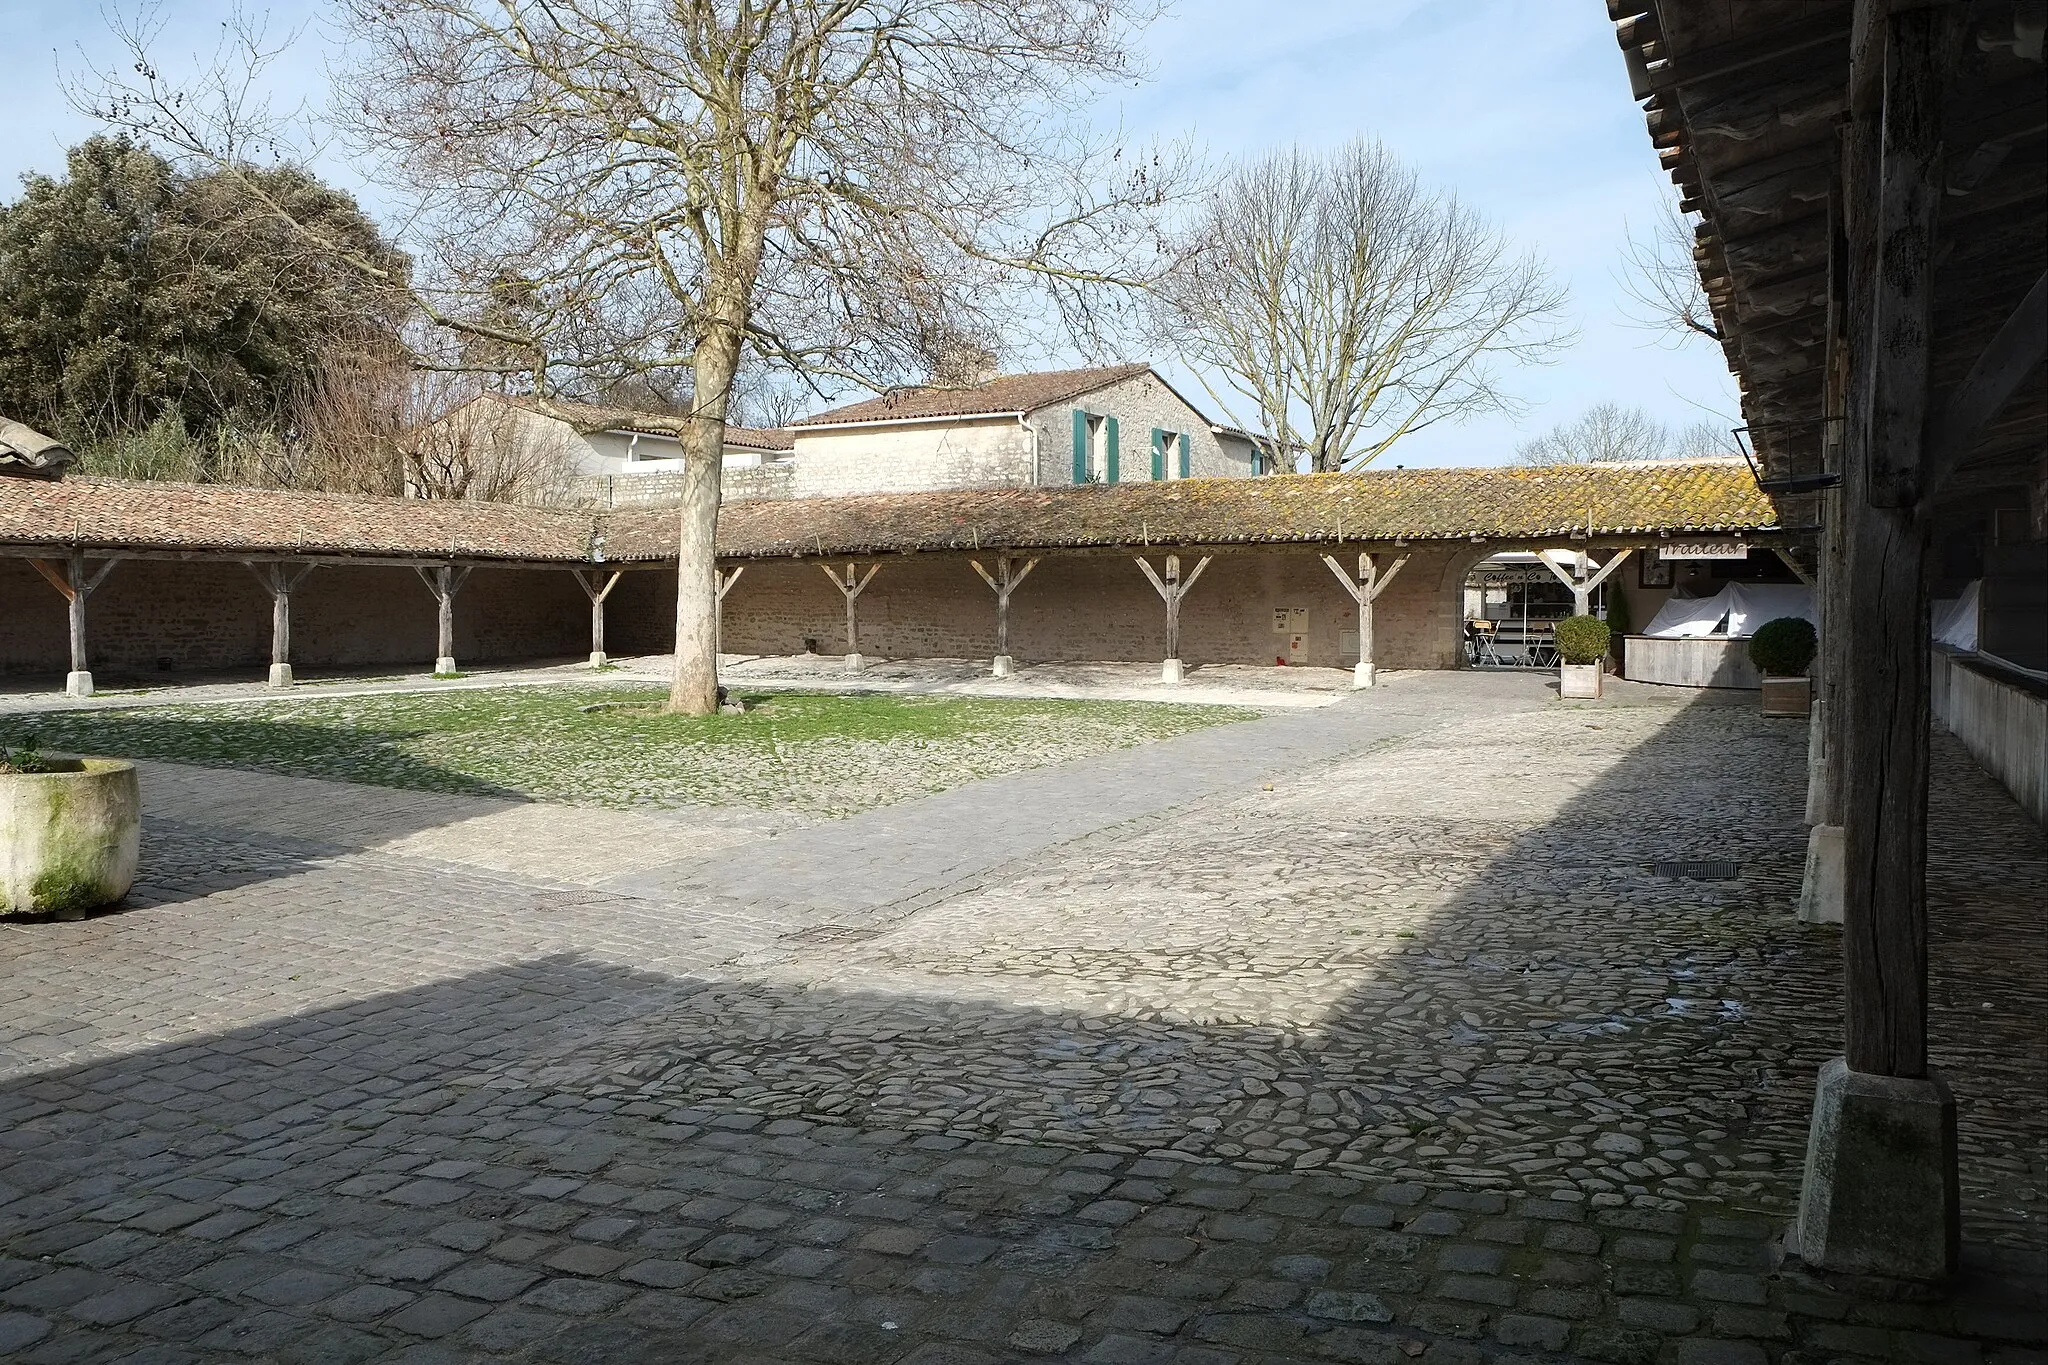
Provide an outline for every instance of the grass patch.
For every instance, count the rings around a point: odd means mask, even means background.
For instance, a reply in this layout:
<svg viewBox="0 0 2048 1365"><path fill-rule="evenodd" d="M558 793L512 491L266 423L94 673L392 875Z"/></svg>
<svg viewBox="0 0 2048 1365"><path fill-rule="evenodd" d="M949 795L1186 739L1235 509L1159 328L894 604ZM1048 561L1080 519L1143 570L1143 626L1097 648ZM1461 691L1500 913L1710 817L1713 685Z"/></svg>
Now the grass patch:
<svg viewBox="0 0 2048 1365"><path fill-rule="evenodd" d="M750 695L746 714L687 717L659 713L665 694L651 689L544 687L326 698L300 697L38 716L37 735L48 748L336 779L419 790L517 795L542 800L617 808L703 804L790 808L817 815L845 814L956 786L981 777L1058 762L1255 716L1249 709L1105 702L793 693Z"/></svg>

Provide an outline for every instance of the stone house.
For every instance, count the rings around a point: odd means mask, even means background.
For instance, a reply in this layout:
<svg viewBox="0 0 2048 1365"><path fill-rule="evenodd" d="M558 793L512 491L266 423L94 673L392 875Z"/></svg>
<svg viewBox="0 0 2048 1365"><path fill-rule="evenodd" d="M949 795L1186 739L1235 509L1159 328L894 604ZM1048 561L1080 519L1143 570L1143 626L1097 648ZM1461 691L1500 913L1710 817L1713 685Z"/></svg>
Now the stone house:
<svg viewBox="0 0 2048 1365"><path fill-rule="evenodd" d="M778 429L728 428L722 463L725 501L742 502L887 493L1160 481L1202 477L1243 477L1273 471L1267 443L1250 433L1212 422L1144 363L1002 376L969 386L909 388L823 412ZM573 478L570 501L603 507L662 505L680 497L680 418L557 401L544 412L525 399L494 400L514 416L507 442L548 444L566 457Z"/></svg>
<svg viewBox="0 0 2048 1365"><path fill-rule="evenodd" d="M1213 423L1146 365L1140 364L1001 376L970 386L907 388L794 422L794 496L817 497L962 489L1167 481L1198 477L1245 477L1259 472L1258 446L1252 435Z"/></svg>

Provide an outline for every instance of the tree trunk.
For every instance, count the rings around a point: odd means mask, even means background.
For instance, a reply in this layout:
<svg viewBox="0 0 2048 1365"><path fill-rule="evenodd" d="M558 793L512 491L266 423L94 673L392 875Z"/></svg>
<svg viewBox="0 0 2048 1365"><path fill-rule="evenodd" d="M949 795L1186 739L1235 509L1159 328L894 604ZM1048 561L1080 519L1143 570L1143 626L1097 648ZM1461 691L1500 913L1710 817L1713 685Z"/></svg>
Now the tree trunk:
<svg viewBox="0 0 2048 1365"><path fill-rule="evenodd" d="M727 404L739 358L739 327L714 323L697 345L693 363L694 397L682 478L683 485L679 521L675 669L667 710L678 714L709 715L717 711L718 598L715 535L721 500L721 461Z"/></svg>

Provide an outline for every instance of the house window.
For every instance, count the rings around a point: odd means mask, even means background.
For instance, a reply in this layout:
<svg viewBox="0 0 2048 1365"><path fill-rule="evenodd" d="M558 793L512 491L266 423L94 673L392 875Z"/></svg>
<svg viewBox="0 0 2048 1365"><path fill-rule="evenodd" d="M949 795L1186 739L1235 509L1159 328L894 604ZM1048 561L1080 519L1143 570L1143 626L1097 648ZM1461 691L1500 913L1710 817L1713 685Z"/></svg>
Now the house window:
<svg viewBox="0 0 2048 1365"><path fill-rule="evenodd" d="M1152 476L1155 481L1181 479L1189 476L1190 448L1188 434L1155 428L1152 433L1153 454L1152 463Z"/></svg>
<svg viewBox="0 0 2048 1365"><path fill-rule="evenodd" d="M1074 412L1074 448L1073 479L1076 484L1091 483L1113 484L1120 480L1118 423L1116 417L1090 413L1077 408Z"/></svg>

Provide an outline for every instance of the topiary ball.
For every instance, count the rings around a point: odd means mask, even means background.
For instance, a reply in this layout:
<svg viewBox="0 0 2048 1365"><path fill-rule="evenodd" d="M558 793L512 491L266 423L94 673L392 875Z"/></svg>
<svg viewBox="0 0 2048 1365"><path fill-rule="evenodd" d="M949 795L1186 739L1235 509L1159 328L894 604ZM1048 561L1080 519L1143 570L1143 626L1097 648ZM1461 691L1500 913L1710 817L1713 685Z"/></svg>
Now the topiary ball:
<svg viewBox="0 0 2048 1365"><path fill-rule="evenodd" d="M1561 659L1567 664L1584 665L1598 663L1607 652L1611 638L1610 626L1605 621L1593 616L1573 616L1559 621L1555 627L1554 640Z"/></svg>
<svg viewBox="0 0 2048 1365"><path fill-rule="evenodd" d="M1763 675L1774 677L1795 677L1805 675L1817 651L1817 633L1810 621L1797 617L1780 617L1765 623L1751 637L1748 647L1749 657Z"/></svg>

